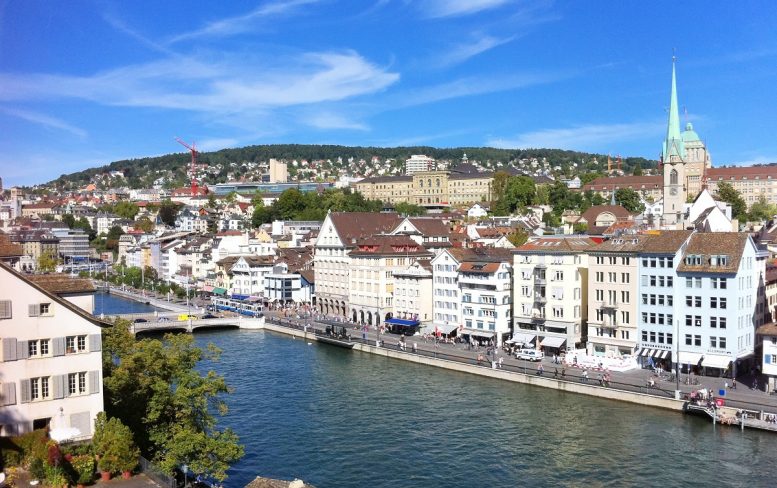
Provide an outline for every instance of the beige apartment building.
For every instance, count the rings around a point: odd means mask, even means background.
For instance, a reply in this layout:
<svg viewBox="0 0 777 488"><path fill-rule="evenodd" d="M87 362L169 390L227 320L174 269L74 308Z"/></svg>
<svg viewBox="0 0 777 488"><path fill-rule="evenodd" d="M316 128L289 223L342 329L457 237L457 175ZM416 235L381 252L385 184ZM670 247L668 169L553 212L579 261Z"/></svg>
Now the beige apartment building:
<svg viewBox="0 0 777 488"><path fill-rule="evenodd" d="M393 176L369 178L360 181L355 184L355 189L369 199L377 199L390 204L403 203L409 203L429 207L441 207L470 205L474 203L491 200L492 196L493 173L461 173L447 170L420 172L406 176Z"/></svg>
<svg viewBox="0 0 777 488"><path fill-rule="evenodd" d="M415 319L422 323L430 322L433 318L433 274L430 260L417 260L405 268L394 273L394 291L393 316L402 319Z"/></svg>
<svg viewBox="0 0 777 488"><path fill-rule="evenodd" d="M350 284L349 305L350 309L349 318L355 322L371 325L379 325L393 316L394 308L396 274L401 273L417 260L431 258L432 254L409 237L400 235L376 235L358 241L354 250L350 251Z"/></svg>
<svg viewBox="0 0 777 488"><path fill-rule="evenodd" d="M606 356L633 355L638 339L638 288L639 284L638 263L638 253L649 236L645 235L625 235L611 239L590 249L588 260L588 309L587 346L589 355Z"/></svg>
<svg viewBox="0 0 777 488"><path fill-rule="evenodd" d="M588 252L596 243L589 238L575 237L543 237L532 239L522 246L514 250L513 275L514 304L513 308L514 340L543 349L546 354L558 353L564 350L581 348L586 339L585 332L588 315Z"/></svg>
<svg viewBox="0 0 777 488"><path fill-rule="evenodd" d="M324 220L314 247L314 268L316 288L316 305L322 314L348 317L350 293L350 266L351 258L348 253L356 248L357 240L377 234L388 233L395 229L401 221L400 217L393 213L343 212L330 212Z"/></svg>

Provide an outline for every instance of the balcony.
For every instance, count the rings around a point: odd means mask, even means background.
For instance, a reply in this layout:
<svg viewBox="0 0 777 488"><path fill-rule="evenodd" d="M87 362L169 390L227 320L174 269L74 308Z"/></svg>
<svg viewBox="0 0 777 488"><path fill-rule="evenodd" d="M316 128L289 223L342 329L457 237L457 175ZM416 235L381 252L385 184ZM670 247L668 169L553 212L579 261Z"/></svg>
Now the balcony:
<svg viewBox="0 0 777 488"><path fill-rule="evenodd" d="M531 318L532 323L544 323L546 320L546 316L543 314L533 314Z"/></svg>
<svg viewBox="0 0 777 488"><path fill-rule="evenodd" d="M601 304L601 308L604 309L618 309L619 306L617 300L604 300Z"/></svg>
<svg viewBox="0 0 777 488"><path fill-rule="evenodd" d="M537 285L546 285L547 283L545 276L539 276L535 275L534 278L534 284Z"/></svg>
<svg viewBox="0 0 777 488"><path fill-rule="evenodd" d="M539 295L535 295L534 299L534 303L539 303L543 304L547 303L547 297L545 296Z"/></svg>

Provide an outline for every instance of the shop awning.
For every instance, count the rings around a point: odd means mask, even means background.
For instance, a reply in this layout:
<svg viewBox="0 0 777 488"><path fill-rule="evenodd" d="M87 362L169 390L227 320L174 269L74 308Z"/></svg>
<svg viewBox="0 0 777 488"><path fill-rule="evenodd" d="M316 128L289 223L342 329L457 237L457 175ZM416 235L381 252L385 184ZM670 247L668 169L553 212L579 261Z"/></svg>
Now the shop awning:
<svg viewBox="0 0 777 488"><path fill-rule="evenodd" d="M245 300L250 296L246 295L236 294L232 294L232 299L237 300Z"/></svg>
<svg viewBox="0 0 777 488"><path fill-rule="evenodd" d="M465 329L462 334L467 334L472 336L488 338L492 338L495 336L495 332L491 331L491 332L487 331L469 330Z"/></svg>
<svg viewBox="0 0 777 488"><path fill-rule="evenodd" d="M217 295L225 295L227 291L225 288L217 287L215 288L214 288L212 292Z"/></svg>
<svg viewBox="0 0 777 488"><path fill-rule="evenodd" d="M638 352L637 356L650 357L658 359L666 359L671 353L667 350L655 349L647 348L643 348Z"/></svg>
<svg viewBox="0 0 777 488"><path fill-rule="evenodd" d="M434 331L434 327L443 334L448 334L450 333L457 328L457 324L436 324L432 327L432 331Z"/></svg>
<svg viewBox="0 0 777 488"><path fill-rule="evenodd" d="M419 326L420 322L416 320L410 320L394 318L385 319L385 323L390 325L411 326L409 327L415 326Z"/></svg>
<svg viewBox="0 0 777 488"><path fill-rule="evenodd" d="M732 360L732 358L728 356L705 354L703 359L702 366L723 369L727 369Z"/></svg>
<svg viewBox="0 0 777 488"><path fill-rule="evenodd" d="M546 347L557 348L561 346L566 342L566 338L561 337L547 336L541 342L541 346Z"/></svg>
<svg viewBox="0 0 777 488"><path fill-rule="evenodd" d="M203 291L206 292L213 292L214 288L213 286L208 285L204 285L202 288Z"/></svg>
<svg viewBox="0 0 777 488"><path fill-rule="evenodd" d="M679 364L686 364L697 365L704 355L701 353L697 353L681 351L679 353ZM704 365L704 363L701 364Z"/></svg>
<svg viewBox="0 0 777 488"><path fill-rule="evenodd" d="M511 339L505 342L512 343L530 343L534 341L536 337L536 335L528 333L520 333L516 332Z"/></svg>

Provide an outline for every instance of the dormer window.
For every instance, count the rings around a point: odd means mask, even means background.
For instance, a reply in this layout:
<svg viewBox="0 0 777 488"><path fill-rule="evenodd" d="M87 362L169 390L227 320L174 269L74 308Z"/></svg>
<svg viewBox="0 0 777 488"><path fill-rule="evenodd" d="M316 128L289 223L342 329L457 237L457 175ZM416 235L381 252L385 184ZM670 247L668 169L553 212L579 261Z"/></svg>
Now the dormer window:
<svg viewBox="0 0 777 488"><path fill-rule="evenodd" d="M702 264L702 259L701 255L691 254L687 256L686 255L685 264L687 265L694 266L698 266Z"/></svg>

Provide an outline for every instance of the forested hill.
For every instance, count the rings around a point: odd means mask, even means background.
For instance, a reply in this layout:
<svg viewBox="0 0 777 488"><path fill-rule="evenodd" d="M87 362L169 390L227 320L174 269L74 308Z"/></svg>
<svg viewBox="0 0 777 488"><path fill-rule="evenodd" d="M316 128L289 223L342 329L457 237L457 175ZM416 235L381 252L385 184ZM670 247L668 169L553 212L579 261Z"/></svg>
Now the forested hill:
<svg viewBox="0 0 777 488"><path fill-rule="evenodd" d="M288 162L299 161L301 166L289 165L289 179L315 176L323 179L335 177L340 169L354 176L373 175L379 169L401 171L405 159L415 154L423 154L455 166L465 153L470 162L475 162L484 169L499 169L509 165L533 170L530 164L532 159L547 160L550 169L561 166L561 171L552 171L555 176L573 176L579 172L602 171L607 169L607 155L555 149L524 149L516 150L481 147L440 148L424 146L406 147L354 147L334 145L313 145L279 144L275 145L258 145L200 153L197 161L208 165L208 170L202 172L201 177L207 185L243 177L252 178L257 164L267 162L271 157ZM189 153L176 153L162 156L116 161L107 165L61 176L49 184L62 188L72 188L95 180L95 176L107 174L112 171L122 171L126 182L114 181L115 185L123 184L132 188L148 187L156 180L164 178L167 188L187 182L186 173L190 159ZM654 168L657 162L641 158L623 158L623 170L629 174L637 164L643 169ZM303 168L301 161L318 162ZM379 162L372 164L373 157L378 157ZM312 176L309 169L314 167L316 172Z"/></svg>

